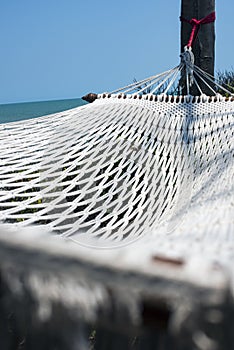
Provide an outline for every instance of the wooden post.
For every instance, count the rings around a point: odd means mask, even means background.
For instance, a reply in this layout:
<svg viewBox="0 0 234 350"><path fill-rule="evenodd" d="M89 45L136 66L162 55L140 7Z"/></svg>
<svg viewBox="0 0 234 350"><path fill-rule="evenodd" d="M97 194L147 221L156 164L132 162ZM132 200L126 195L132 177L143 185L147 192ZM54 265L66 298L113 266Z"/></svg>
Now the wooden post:
<svg viewBox="0 0 234 350"><path fill-rule="evenodd" d="M192 48L195 58L195 64L202 69L208 73L214 75L215 48L215 27L214 23L207 24L201 25L198 35L194 43ZM191 20L192 18L201 19L211 13L215 11L215 0L182 0L181 7L181 17ZM189 23L181 21L181 52L184 52L184 47L187 45L191 32L192 27ZM199 81L199 85L201 86L203 92L208 95L212 94L211 90L207 88L205 84ZM191 94L194 95L199 94L195 86L191 90Z"/></svg>

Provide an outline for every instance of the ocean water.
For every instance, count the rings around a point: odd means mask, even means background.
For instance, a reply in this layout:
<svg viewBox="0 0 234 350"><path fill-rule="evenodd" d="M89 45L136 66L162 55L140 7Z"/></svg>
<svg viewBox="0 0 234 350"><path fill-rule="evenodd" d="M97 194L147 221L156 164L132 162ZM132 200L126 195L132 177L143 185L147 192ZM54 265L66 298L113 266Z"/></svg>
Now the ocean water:
<svg viewBox="0 0 234 350"><path fill-rule="evenodd" d="M80 106L86 104L86 102L79 98L75 99L57 100L50 101L30 102L21 103L5 104L0 104L0 123L4 123L23 120L37 117L55 113L59 112Z"/></svg>

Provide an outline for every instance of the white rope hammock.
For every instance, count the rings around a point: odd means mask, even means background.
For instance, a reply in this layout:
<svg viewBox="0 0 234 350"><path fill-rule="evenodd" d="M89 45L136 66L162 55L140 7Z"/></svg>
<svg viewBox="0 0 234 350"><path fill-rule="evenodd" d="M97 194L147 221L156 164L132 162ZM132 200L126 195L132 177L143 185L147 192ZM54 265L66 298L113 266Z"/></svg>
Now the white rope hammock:
<svg viewBox="0 0 234 350"><path fill-rule="evenodd" d="M109 93L100 94L94 103L60 113L25 121L1 124L0 129L1 164L0 169L0 223L17 228L32 225L47 227L50 231L84 245L105 247L125 245L144 235L159 253L188 254L188 249L197 246L201 249L212 249L209 242L213 241L214 252L217 247L213 240L218 242L219 247L224 246L223 255L233 254L234 218L233 200L234 189L233 184L234 168L233 164L234 148L233 136L234 128L234 99L228 89L214 83L211 77L192 64L190 52L176 68ZM183 96L178 88L182 70L186 70L187 95ZM199 85L202 80L207 85L211 82L210 89L213 96L204 95ZM201 96L189 96L192 83L196 84ZM224 97L217 93L221 89L230 96ZM209 244L199 244L205 241Z"/></svg>

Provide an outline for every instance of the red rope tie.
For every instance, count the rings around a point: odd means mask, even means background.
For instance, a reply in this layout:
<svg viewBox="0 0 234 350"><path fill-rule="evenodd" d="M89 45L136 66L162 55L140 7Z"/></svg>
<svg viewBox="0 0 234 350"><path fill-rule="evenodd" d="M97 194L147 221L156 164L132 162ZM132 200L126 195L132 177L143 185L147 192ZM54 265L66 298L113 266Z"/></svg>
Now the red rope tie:
<svg viewBox="0 0 234 350"><path fill-rule="evenodd" d="M215 12L213 12L200 20L193 18L190 20L188 20L182 17L180 17L180 20L188 23L192 25L192 29L189 40L188 42L187 47L192 47L193 43L194 42L196 38L201 25L204 24L206 24L214 22L216 18L216 16Z"/></svg>

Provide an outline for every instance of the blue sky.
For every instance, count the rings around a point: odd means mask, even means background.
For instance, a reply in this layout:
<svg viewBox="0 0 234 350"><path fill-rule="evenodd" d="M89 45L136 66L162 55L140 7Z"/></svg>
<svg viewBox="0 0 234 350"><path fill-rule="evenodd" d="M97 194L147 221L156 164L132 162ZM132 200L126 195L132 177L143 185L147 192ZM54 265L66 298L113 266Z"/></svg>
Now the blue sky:
<svg viewBox="0 0 234 350"><path fill-rule="evenodd" d="M0 37L1 41L0 72L1 83L0 88L0 103L61 99L79 97L91 91L98 92L109 91L132 82L134 78L141 79L168 69L178 64L179 58L180 24L179 20L180 10L180 0L114 0L39 0L0 0ZM234 0L216 0L216 70L232 69L233 65L233 53L234 49L233 40L234 23L233 19L234 7Z"/></svg>

